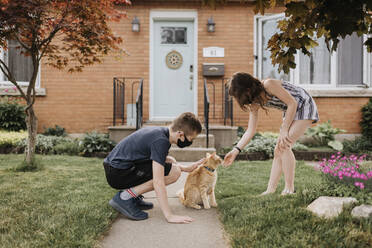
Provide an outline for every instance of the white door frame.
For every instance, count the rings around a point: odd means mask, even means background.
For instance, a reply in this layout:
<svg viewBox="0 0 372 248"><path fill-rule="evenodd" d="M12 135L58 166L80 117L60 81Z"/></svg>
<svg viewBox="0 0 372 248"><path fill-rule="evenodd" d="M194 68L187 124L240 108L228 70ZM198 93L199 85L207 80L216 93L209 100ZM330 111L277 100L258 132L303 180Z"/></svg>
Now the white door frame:
<svg viewBox="0 0 372 248"><path fill-rule="evenodd" d="M149 121L164 121L164 118L156 118L154 115L154 68L153 64L154 54L154 21L193 21L194 25L194 43L193 76L194 104L193 112L197 117L198 109L198 63L198 23L197 16L198 14L196 10L150 10L150 44L149 52L150 50L149 72L150 70L149 79Z"/></svg>

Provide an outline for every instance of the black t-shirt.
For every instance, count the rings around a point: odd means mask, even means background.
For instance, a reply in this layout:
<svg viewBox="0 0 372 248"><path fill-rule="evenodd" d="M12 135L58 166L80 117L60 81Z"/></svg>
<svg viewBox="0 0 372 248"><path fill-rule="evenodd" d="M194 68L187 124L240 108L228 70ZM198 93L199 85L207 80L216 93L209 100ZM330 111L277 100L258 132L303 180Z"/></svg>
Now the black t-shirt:
<svg viewBox="0 0 372 248"><path fill-rule="evenodd" d="M169 129L166 127L146 127L138 130L125 138L119 142L105 159L104 162L109 163L112 167L120 169L126 169L132 166L134 162L138 161L151 160L155 161L164 166L167 154L171 145L169 141Z"/></svg>

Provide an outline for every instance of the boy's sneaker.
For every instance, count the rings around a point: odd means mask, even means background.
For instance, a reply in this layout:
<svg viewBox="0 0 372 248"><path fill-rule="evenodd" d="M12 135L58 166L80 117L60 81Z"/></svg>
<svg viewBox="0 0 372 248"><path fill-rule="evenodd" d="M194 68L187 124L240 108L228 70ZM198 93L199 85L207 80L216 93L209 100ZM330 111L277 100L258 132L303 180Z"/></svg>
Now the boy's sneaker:
<svg viewBox="0 0 372 248"><path fill-rule="evenodd" d="M139 195L136 199L135 197L136 203L139 209L144 210L148 210L153 208L153 203L144 201L143 199L144 197L143 195Z"/></svg>
<svg viewBox="0 0 372 248"><path fill-rule="evenodd" d="M122 200L120 197L121 190L108 202L111 206L122 214L131 219L136 220L143 220L148 218L148 214L145 212L141 211L138 207L136 203L136 199L135 198L131 198L127 200Z"/></svg>

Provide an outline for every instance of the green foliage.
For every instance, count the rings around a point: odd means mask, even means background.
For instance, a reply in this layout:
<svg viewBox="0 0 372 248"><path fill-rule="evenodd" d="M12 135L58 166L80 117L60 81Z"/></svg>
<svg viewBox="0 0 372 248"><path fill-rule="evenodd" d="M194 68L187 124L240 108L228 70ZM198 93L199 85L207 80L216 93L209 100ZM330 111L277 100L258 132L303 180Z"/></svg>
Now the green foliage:
<svg viewBox="0 0 372 248"><path fill-rule="evenodd" d="M337 182L328 177L323 177L322 182L313 187L307 187L299 192L300 196L304 202L311 202L321 196L347 197L353 197L357 199L359 204L372 204L372 194L349 185L342 183Z"/></svg>
<svg viewBox="0 0 372 248"><path fill-rule="evenodd" d="M269 138L262 136L257 136L256 138L252 139L249 143L244 149L244 151L249 153L254 152L263 152L268 156L271 158L274 156L274 151L276 143L276 139L274 138Z"/></svg>
<svg viewBox="0 0 372 248"><path fill-rule="evenodd" d="M17 143L23 139L27 138L27 133L24 131L16 132L12 131L8 131L0 130L0 147L16 147Z"/></svg>
<svg viewBox="0 0 372 248"><path fill-rule="evenodd" d="M328 144L328 146L334 149L334 150L341 151L343 148L343 144L339 141L332 140L334 141L329 141Z"/></svg>
<svg viewBox="0 0 372 248"><path fill-rule="evenodd" d="M335 135L346 131L338 128L333 128L330 121L329 121L317 125L317 126L308 129L305 133L305 135L312 138L316 141L317 145L322 146L327 145L331 147L336 150L342 150L342 143L337 141L335 141Z"/></svg>
<svg viewBox="0 0 372 248"><path fill-rule="evenodd" d="M361 129L362 133L367 139L372 140L372 98L370 98L368 103L362 107L361 111L362 113L362 119L360 122Z"/></svg>
<svg viewBox="0 0 372 248"><path fill-rule="evenodd" d="M45 154L43 155L51 154L74 155L91 155L95 153L102 152L107 152L111 151L114 146L114 142L109 139L107 134L100 134L96 132L87 133L81 140L58 136L47 136L39 133L36 137L36 141L35 152L38 154ZM9 146L17 148L17 152L21 152L25 150L27 146L27 133L23 132L19 133L9 132L0 132L0 147L5 146Z"/></svg>
<svg viewBox="0 0 372 248"><path fill-rule="evenodd" d="M53 127L44 128L44 132L43 135L50 136L59 136L63 137L67 136L67 134L65 130L66 129L57 125L56 124L54 129Z"/></svg>
<svg viewBox="0 0 372 248"><path fill-rule="evenodd" d="M18 101L9 99L10 98L3 98L0 102L0 129L4 129L10 131L16 131L25 130L26 128L26 123L25 121L26 115L24 111L24 106L18 103Z"/></svg>
<svg viewBox="0 0 372 248"><path fill-rule="evenodd" d="M357 137L353 140L344 140L343 143L343 150L344 152L353 153L363 153L372 154L372 139L362 136L358 137Z"/></svg>
<svg viewBox="0 0 372 248"><path fill-rule="evenodd" d="M273 158L276 144L279 134L271 132L264 132L262 133L256 133L248 144L243 150L244 151L249 153L258 152L262 152L270 158ZM293 145L292 150L304 151L308 150L308 147L298 142L297 142ZM238 131L238 138L234 145L238 142L244 133L244 129L242 127L239 133ZM224 152L228 149L224 148ZM230 147L229 150L231 149Z"/></svg>
<svg viewBox="0 0 372 248"><path fill-rule="evenodd" d="M276 5L285 6L285 13L286 19L279 21L278 26L280 32L274 34L268 42L268 48L271 53L272 64L279 64L279 71L283 70L284 72L288 73L290 69L296 67L295 59L295 55L299 50L305 54L310 56L310 49L315 47L319 44L314 39L324 37L328 48L332 51L336 51L340 39L355 33L359 36L368 33L372 23L372 18L371 14L372 8L372 1L368 0L352 1L306 0L302 1L292 0L257 0L256 3L255 13L259 12L263 15L265 10ZM372 37L369 37L364 44L367 48L369 53L372 51Z"/></svg>
<svg viewBox="0 0 372 248"><path fill-rule="evenodd" d="M55 154L66 155L80 155L82 151L82 146L79 145L79 141L75 140L67 140L67 139L62 142L55 145L53 149L53 150Z"/></svg>
<svg viewBox="0 0 372 248"><path fill-rule="evenodd" d="M237 130L237 136L240 138L244 135L245 131L245 129L243 127L239 126Z"/></svg>
<svg viewBox="0 0 372 248"><path fill-rule="evenodd" d="M114 142L110 140L108 134L101 134L96 132L92 132L90 133L86 133L79 144L82 146L82 152L86 155L98 152L107 152L111 151L114 146Z"/></svg>
<svg viewBox="0 0 372 248"><path fill-rule="evenodd" d="M70 143L74 141L69 138L54 136L47 136L40 134L39 133L36 137L36 141L35 152L39 154L56 154L55 148L57 145ZM18 142L17 146L20 150L24 150L27 146L27 139L24 139L19 142ZM57 148L60 149L62 148Z"/></svg>

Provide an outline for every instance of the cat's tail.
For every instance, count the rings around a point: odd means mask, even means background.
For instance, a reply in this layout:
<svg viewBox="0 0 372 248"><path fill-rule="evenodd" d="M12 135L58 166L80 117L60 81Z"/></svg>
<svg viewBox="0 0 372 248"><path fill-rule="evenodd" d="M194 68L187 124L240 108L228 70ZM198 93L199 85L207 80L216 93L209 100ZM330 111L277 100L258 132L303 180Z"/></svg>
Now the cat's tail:
<svg viewBox="0 0 372 248"><path fill-rule="evenodd" d="M180 202L184 205L185 200L184 193L184 189L180 189L176 194L179 198Z"/></svg>

